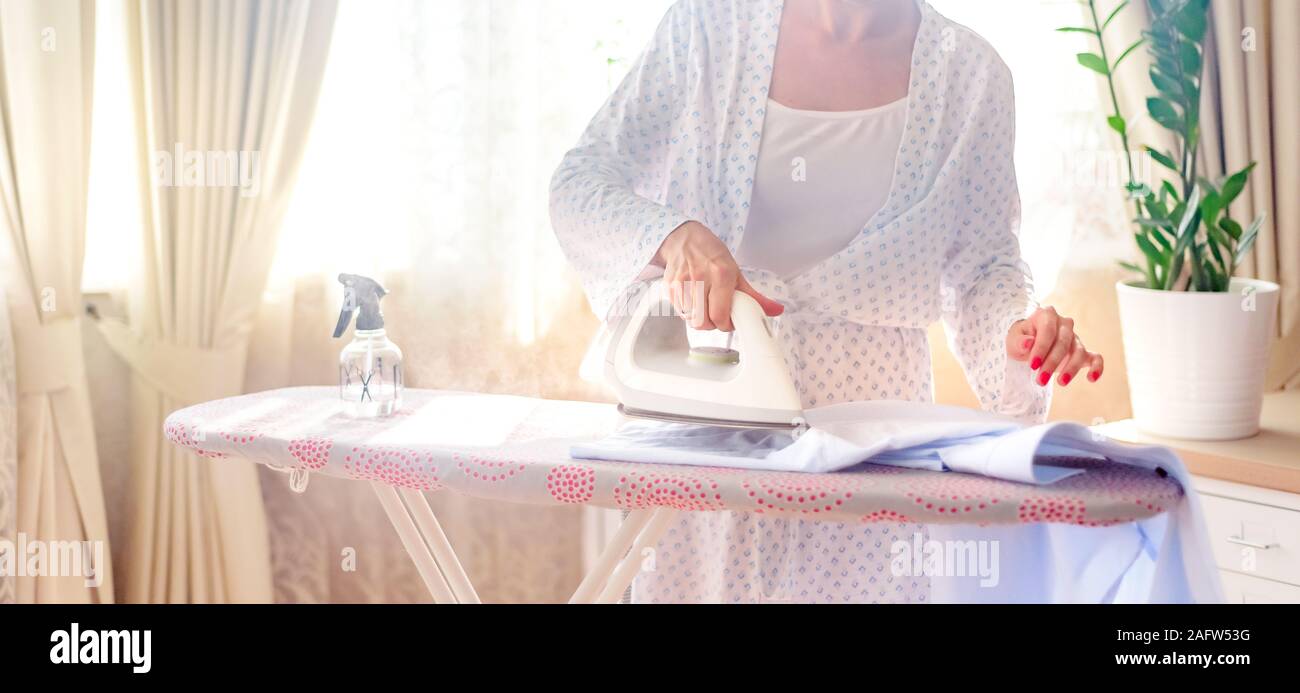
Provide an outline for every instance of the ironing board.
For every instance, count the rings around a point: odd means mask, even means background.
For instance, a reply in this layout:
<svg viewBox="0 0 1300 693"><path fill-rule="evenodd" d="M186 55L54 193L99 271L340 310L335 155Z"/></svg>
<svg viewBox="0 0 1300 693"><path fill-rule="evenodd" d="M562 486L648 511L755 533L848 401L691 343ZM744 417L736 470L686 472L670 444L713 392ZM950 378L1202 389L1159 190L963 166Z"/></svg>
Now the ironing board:
<svg viewBox="0 0 1300 693"><path fill-rule="evenodd" d="M997 524L1052 522L1097 526L1125 523L1158 515L1179 502L1184 491L1176 481L1130 465L1086 459L1057 459L1052 464L1086 466L1088 471L1048 486L1033 486L972 475L871 465L829 475L577 460L567 454L572 443L608 435L622 420L613 405L434 390L406 390L402 409L392 417L360 420L346 417L334 387L304 387L281 389L217 400L178 410L165 419L164 432L168 440L206 458L252 460L287 473L300 491L311 472L369 482L436 603L476 603L480 600L422 492L447 490L479 498L558 505L589 505L630 511L573 596L570 603L616 602L638 572L643 551L655 545L678 512L733 510L826 521Z"/></svg>

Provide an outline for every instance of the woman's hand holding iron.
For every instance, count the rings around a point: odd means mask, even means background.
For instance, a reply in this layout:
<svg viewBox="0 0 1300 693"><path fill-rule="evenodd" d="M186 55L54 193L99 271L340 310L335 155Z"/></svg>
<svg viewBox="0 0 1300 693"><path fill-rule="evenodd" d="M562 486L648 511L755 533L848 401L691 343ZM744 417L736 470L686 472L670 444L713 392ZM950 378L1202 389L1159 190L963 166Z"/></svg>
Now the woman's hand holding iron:
<svg viewBox="0 0 1300 693"><path fill-rule="evenodd" d="M690 220L667 235L652 263L664 268L664 280L669 288L672 303L693 328L732 331L731 310L733 293L741 291L752 296L769 316L781 315L784 306L758 292L743 276L736 261L721 240L703 224ZM1055 373L1059 385L1066 386L1085 368L1089 382L1098 380L1105 369L1102 355L1087 350L1074 331L1074 322L1071 318L1059 315L1053 307L1044 307L1011 326L1006 339L1007 354L1015 361L1028 362L1038 384L1045 387Z"/></svg>
<svg viewBox="0 0 1300 693"><path fill-rule="evenodd" d="M1059 315L1053 307L1038 308L1031 316L1013 324L1007 336L1006 346L1009 357L1017 361L1029 361L1031 370L1036 371L1035 380L1040 386L1046 386L1053 374L1058 372L1057 381L1060 386L1067 386L1082 369L1087 369L1087 380L1094 382L1100 378L1104 370L1104 361L1102 355L1087 350L1074 331L1074 321L1070 318Z"/></svg>
<svg viewBox="0 0 1300 693"><path fill-rule="evenodd" d="M741 273L738 265L725 245L709 228L697 222L689 221L678 227L666 237L652 263L664 268L664 281L669 288L672 303L693 328L702 330L717 329L724 331L732 331L731 309L734 292L741 291L754 298L768 316L777 316L784 310L781 304L763 295L751 286Z"/></svg>

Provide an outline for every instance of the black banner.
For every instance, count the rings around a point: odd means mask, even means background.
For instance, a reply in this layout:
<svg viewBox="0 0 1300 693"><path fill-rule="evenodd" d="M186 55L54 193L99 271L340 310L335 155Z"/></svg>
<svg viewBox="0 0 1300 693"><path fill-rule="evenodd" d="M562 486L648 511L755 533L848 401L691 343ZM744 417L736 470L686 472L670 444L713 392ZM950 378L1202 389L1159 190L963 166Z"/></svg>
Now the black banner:
<svg viewBox="0 0 1300 693"><path fill-rule="evenodd" d="M55 606L0 606L0 654L8 679L56 682L71 678L93 681L210 683L247 679L309 681L421 672L451 682L473 672L498 677L565 672L560 679L574 675L573 666L614 666L639 679L677 666L691 669L675 673L698 684L718 674L732 682L798 675L815 669L831 677L889 671L940 677L986 672L1047 671L1116 675L1199 676L1210 674L1237 676L1277 673L1296 662L1294 626L1300 609L1294 606L841 606L837 607L603 606L266 605L262 606Z"/></svg>

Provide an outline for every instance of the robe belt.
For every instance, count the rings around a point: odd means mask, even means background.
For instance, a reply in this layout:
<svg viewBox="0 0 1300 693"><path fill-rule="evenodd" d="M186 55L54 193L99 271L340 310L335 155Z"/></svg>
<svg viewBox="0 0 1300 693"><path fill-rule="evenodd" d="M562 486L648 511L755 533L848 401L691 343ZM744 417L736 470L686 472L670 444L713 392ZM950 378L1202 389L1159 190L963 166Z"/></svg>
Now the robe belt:
<svg viewBox="0 0 1300 693"><path fill-rule="evenodd" d="M16 384L19 395L48 394L74 386L84 379L84 363L79 319L64 317L39 325L14 325L13 333L15 344L17 372Z"/></svg>
<svg viewBox="0 0 1300 693"><path fill-rule="evenodd" d="M98 320L95 324L111 348L144 380L155 389L179 403L190 404L240 394L243 384L247 343L242 341L238 346L221 349L177 346L135 331L119 320L105 317Z"/></svg>

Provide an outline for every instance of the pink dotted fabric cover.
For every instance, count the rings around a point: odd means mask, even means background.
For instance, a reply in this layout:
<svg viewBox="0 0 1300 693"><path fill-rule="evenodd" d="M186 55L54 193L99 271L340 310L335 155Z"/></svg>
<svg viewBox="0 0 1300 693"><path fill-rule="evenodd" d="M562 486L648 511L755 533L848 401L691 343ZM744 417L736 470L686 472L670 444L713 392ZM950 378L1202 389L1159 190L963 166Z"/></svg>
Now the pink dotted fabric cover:
<svg viewBox="0 0 1300 693"><path fill-rule="evenodd" d="M204 403L171 413L163 426L167 439L204 457L249 459L286 471L295 469L422 490L448 489L475 497L542 504L584 504L626 509L665 507L688 511L732 510L839 521L998 524L1051 522L1098 526L1130 522L1159 514L1179 502L1183 491L1176 481L1129 465L1080 459L1053 460L1053 464L1084 466L1088 471L1048 486L1035 486L965 474L913 470L874 465L830 475L574 460L567 453L573 442L608 435L622 420L612 405L430 390L407 390L402 410L391 417L365 420L346 417L333 387L303 387L268 391Z"/></svg>

